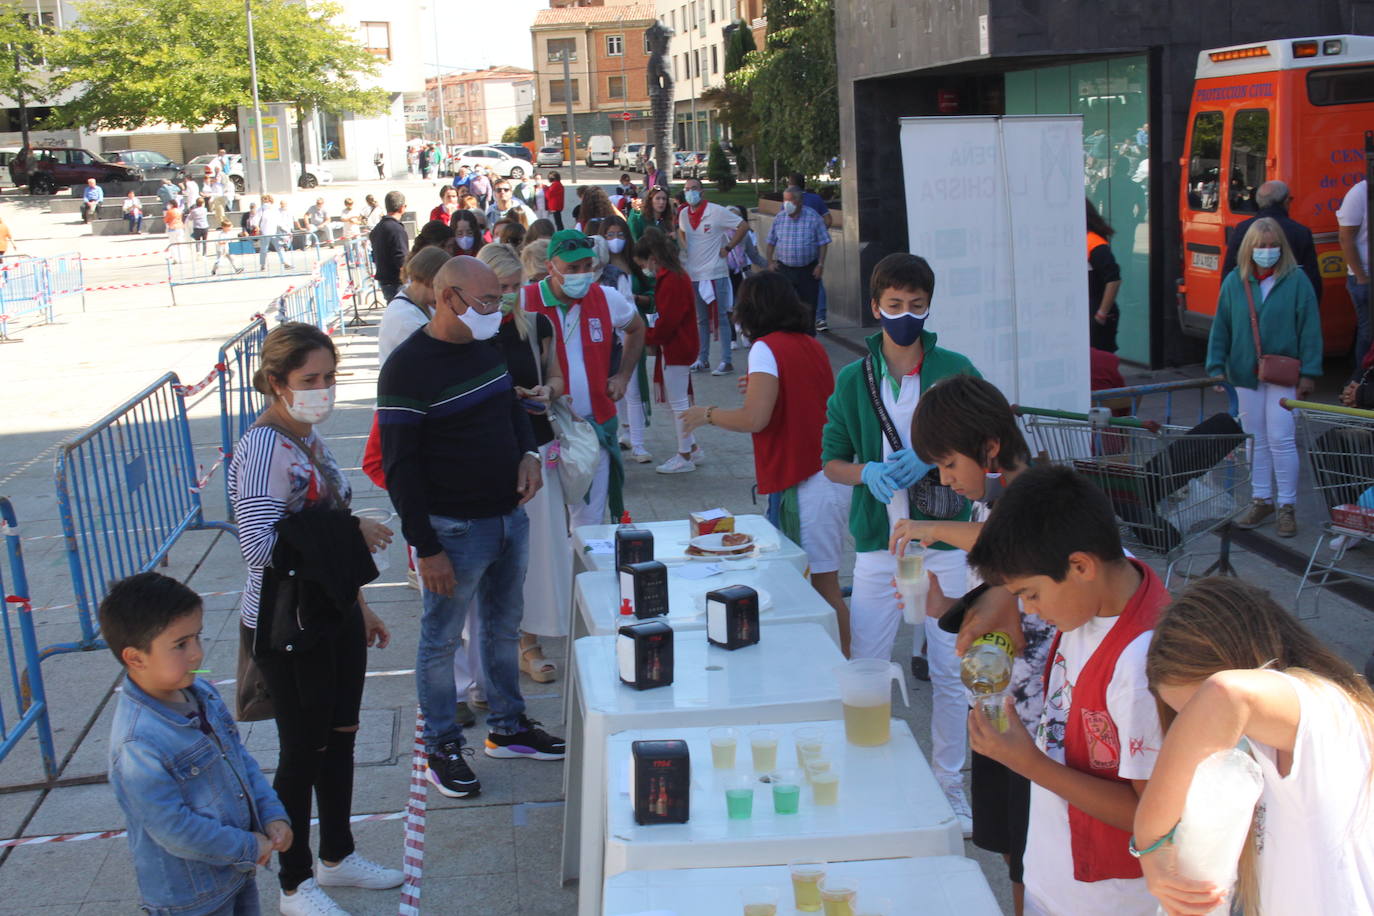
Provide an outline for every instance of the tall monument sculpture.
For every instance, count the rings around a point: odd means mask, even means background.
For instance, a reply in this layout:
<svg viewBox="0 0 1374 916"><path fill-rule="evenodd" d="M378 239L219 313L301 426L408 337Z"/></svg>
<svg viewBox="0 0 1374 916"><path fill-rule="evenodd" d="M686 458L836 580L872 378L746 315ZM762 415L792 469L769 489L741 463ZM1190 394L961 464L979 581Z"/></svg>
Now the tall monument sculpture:
<svg viewBox="0 0 1374 916"><path fill-rule="evenodd" d="M648 91L652 121L652 160L656 162L661 175L660 184L666 187L672 180L674 163L671 126L674 101L674 83L669 62L669 45L675 31L663 24L657 22L645 30L644 34L650 50L650 57L647 70Z"/></svg>

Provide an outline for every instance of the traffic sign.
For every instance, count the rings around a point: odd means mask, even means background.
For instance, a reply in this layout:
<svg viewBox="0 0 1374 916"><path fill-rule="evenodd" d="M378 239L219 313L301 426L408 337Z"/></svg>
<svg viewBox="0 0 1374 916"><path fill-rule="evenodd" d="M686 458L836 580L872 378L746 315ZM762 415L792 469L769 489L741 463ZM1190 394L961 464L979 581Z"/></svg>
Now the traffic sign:
<svg viewBox="0 0 1374 916"><path fill-rule="evenodd" d="M538 126L541 131L547 131L549 126L549 121L547 117L543 117L541 116L538 120Z"/></svg>
<svg viewBox="0 0 1374 916"><path fill-rule="evenodd" d="M620 114L619 117L621 120L627 122L631 120L633 116L630 112L626 111Z"/></svg>

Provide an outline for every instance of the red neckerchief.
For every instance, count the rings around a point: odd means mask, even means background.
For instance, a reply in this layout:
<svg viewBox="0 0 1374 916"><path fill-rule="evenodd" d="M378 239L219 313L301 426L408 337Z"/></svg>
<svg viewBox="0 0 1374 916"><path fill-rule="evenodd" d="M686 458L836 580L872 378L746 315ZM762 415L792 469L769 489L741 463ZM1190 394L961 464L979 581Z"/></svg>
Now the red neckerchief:
<svg viewBox="0 0 1374 916"><path fill-rule="evenodd" d="M1265 268L1258 268L1257 265L1256 276L1257 281L1263 281L1273 275L1275 271L1275 267Z"/></svg>
<svg viewBox="0 0 1374 916"><path fill-rule="evenodd" d="M698 228L703 217L707 205L707 201L703 201L694 208L689 206L687 210L691 226L694 230Z"/></svg>

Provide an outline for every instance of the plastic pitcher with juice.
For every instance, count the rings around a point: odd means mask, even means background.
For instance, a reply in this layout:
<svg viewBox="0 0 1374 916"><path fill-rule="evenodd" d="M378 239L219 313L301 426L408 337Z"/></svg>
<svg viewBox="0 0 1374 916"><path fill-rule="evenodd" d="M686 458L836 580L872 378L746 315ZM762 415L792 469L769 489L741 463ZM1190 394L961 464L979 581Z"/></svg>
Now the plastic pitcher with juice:
<svg viewBox="0 0 1374 916"><path fill-rule="evenodd" d="M890 739L891 701L890 684L894 679L900 687L904 703L909 704L906 684L900 667L894 663L877 659L854 659L834 669L839 682L844 715L846 737L849 743L861 746L880 746Z"/></svg>

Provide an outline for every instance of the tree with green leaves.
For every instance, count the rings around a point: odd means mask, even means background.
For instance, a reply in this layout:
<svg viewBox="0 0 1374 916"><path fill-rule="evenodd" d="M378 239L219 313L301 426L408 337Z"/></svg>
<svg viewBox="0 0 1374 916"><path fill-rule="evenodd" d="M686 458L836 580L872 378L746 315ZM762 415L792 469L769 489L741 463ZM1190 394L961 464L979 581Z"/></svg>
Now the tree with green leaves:
<svg viewBox="0 0 1374 916"><path fill-rule="evenodd" d="M235 123L238 106L252 106L246 19L242 6L222 0L88 0L78 5L79 17L74 26L54 35L48 61L58 72L53 89L75 91L75 98L63 104L57 117L66 125L102 129L129 130L164 121L191 129ZM363 86L364 79L378 73L378 59L364 48L351 28L340 22L341 8L331 3L301 3L296 0L253 0L253 19L260 97L265 101L294 103L300 113L313 108L332 113L379 114L388 107L387 92Z"/></svg>
<svg viewBox="0 0 1374 916"><path fill-rule="evenodd" d="M760 161L778 160L792 170L816 175L839 150L839 126L833 0L770 0L767 10L768 31L764 49L747 54L743 66L726 80L728 85L748 98L756 122Z"/></svg>
<svg viewBox="0 0 1374 916"><path fill-rule="evenodd" d="M49 30L35 26L29 16L15 6L0 6L0 49L4 49L0 62L0 94L14 99L19 110L22 145L29 146L28 104L43 102L49 94L43 61L50 42ZM14 66L12 70L8 67L11 62Z"/></svg>

